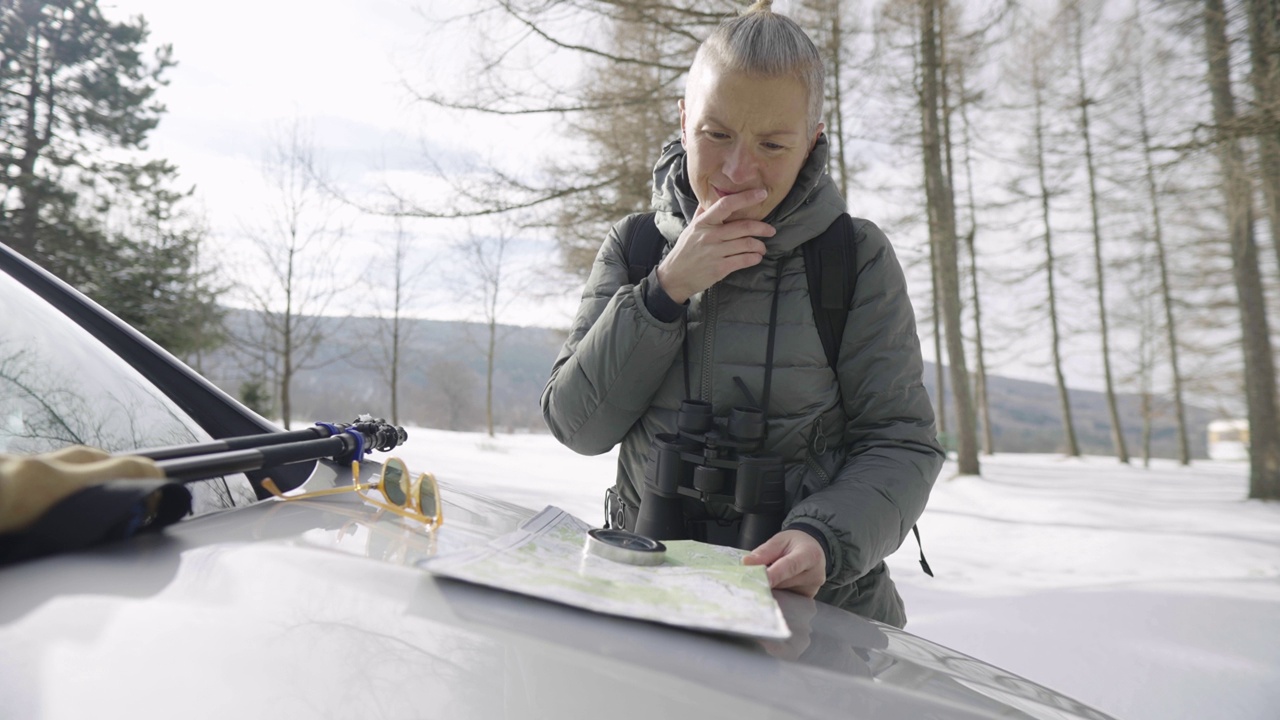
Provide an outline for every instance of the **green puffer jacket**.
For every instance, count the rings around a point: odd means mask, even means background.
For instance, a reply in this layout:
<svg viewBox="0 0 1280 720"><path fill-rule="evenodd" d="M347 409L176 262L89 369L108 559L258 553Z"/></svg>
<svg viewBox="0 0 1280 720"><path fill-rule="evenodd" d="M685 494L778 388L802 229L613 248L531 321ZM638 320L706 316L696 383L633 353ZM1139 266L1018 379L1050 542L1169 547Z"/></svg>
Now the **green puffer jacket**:
<svg viewBox="0 0 1280 720"><path fill-rule="evenodd" d="M841 347L837 372L829 368L813 316L801 244L821 234L846 208L826 169L827 141L822 136L789 194L765 221L777 229L761 264L732 274L691 299L684 318L664 324L644 304L647 283L657 282L654 274L631 286L621 244L633 215L614 226L595 259L572 330L555 363L540 402L549 428L562 443L581 454L601 454L621 443L616 489L631 506L639 505L646 455L656 433L675 433L678 408L685 397L681 343L689 342L691 392L699 399L711 402L718 417L750 401L739 387L739 377L756 401L762 401L770 312L777 273L781 274L766 449L784 457L788 507L784 527L805 523L826 539L831 571L818 599L900 627L906 622L902 604L882 561L899 547L922 512L945 456L936 441L932 406L922 383L922 362L914 317L901 268L885 235L871 223L858 221L856 292ZM698 203L688 185L683 147L672 142L654 169L654 205L660 230L672 248ZM735 517L731 506L710 509L718 517Z"/></svg>

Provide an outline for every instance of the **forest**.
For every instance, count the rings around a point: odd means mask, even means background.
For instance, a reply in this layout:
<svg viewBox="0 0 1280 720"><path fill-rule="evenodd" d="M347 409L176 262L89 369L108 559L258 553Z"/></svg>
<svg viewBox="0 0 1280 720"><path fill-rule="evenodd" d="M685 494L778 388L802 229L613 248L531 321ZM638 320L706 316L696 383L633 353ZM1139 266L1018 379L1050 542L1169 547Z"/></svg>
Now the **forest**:
<svg viewBox="0 0 1280 720"><path fill-rule="evenodd" d="M827 60L825 127L832 148L830 170L855 214L885 227L908 271L922 340L937 362L934 401L963 473L978 474L982 454L998 452L987 378L1017 369L1057 388L1060 452L1081 455L1070 391L1095 387L1106 396L1114 457L1127 463L1150 453L1149 430L1134 441L1122 427L1173 422L1181 462L1191 462L1188 407L1249 420L1250 497L1280 499L1280 450L1273 327L1280 300L1280 0L984 0L795 0L775 6L805 27ZM537 163L490 158L461 167L441 157L422 162L423 183L387 182L362 192L340 187L323 171L323 152L296 126L279 134L263 169L276 212L248 234L266 280L247 285L208 256L212 238L170 162L145 154L146 140L164 118L163 92L176 50L151 37L144 18L108 18L95 0L7 1L0 6L0 231L5 243L46 266L196 366L207 353L235 350L246 378L235 391L288 422L298 377L316 372L330 324L314 319L339 313L353 276L323 249L351 239L331 208L342 207L395 222L397 231L379 239L377 322L353 322L379 350L389 408L396 414L402 363L411 362L413 339L400 335L426 281L462 277L486 336L487 429L493 432L493 388L503 309L545 294L575 295L607 230L624 215L648 210L651 164L678 130L677 103L694 50L714 25L746 4L687 0L486 0L422 5L423 47L469 48L447 66L425 57L401 84L405 97L441 124L520 128L529 121L553 121L556 142ZM446 222L468 222L475 230L446 254L423 258L414 240ZM532 236L553 244L557 255L534 273L521 273L513 243ZM227 324L227 303L258 313L261 322Z"/></svg>

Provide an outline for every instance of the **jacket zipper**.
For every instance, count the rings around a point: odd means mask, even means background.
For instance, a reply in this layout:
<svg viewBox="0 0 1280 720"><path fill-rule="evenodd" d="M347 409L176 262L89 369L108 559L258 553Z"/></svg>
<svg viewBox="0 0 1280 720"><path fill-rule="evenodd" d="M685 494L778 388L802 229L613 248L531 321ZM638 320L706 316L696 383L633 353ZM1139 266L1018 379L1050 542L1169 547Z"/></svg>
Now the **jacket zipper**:
<svg viewBox="0 0 1280 720"><path fill-rule="evenodd" d="M814 457L812 453L806 453L806 464L815 471L821 480L824 486L830 484L830 478Z"/></svg>
<svg viewBox="0 0 1280 720"><path fill-rule="evenodd" d="M827 441L822 426L822 419L820 415L815 422L814 433L806 449L805 456L806 464L815 471L825 486L831 482L826 472L816 460L816 455L826 451ZM823 450L819 452L816 450L820 439Z"/></svg>
<svg viewBox="0 0 1280 720"><path fill-rule="evenodd" d="M712 356L717 313L716 300L716 288L714 284L705 291L703 301L705 308L703 352L701 374L701 397L708 403L713 402L712 394Z"/></svg>

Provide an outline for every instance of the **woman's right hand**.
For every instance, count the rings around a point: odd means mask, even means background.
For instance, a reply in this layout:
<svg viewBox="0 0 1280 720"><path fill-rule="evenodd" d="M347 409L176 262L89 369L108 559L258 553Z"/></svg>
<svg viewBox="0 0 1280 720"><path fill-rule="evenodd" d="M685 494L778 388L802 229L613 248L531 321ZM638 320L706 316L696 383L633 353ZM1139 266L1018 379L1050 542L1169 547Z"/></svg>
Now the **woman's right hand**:
<svg viewBox="0 0 1280 720"><path fill-rule="evenodd" d="M699 206L693 219L681 234L672 250L657 268L658 280L665 292L677 303L684 303L693 295L706 289L733 272L759 264L767 248L761 238L771 237L777 232L771 225L757 220L726 220L735 212L763 201L768 193L763 188L724 196L708 207Z"/></svg>

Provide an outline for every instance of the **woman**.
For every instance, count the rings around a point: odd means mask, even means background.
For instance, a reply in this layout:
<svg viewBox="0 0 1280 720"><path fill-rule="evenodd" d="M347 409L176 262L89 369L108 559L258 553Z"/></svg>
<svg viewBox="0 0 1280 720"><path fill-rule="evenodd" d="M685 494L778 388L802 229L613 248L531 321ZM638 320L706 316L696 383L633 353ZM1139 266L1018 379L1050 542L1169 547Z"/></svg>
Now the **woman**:
<svg viewBox="0 0 1280 720"><path fill-rule="evenodd" d="M920 348L902 271L884 234L870 222L855 221L851 247L856 254L856 288L836 366L830 368L815 324L801 246L822 234L846 209L826 170L827 145L822 126L823 67L815 46L795 23L760 1L745 13L724 23L699 47L680 106L681 139L666 148L653 174L655 221L667 244L665 256L649 276L631 285L622 240L644 216L627 217L610 231L595 261L573 326L542 397L543 414L556 438L579 453L602 454L621 442L612 521L633 529L643 492L645 462L655 434L676 432L676 413L685 398L709 402L718 417L757 400L768 409L765 448L785 461L786 514L779 531L747 556L745 563L766 565L770 583L902 628L906 613L882 560L897 549L922 512L944 457L936 442L932 409L922 383ZM740 519L729 504L684 503L685 520L693 537L716 541L715 530Z"/></svg>

